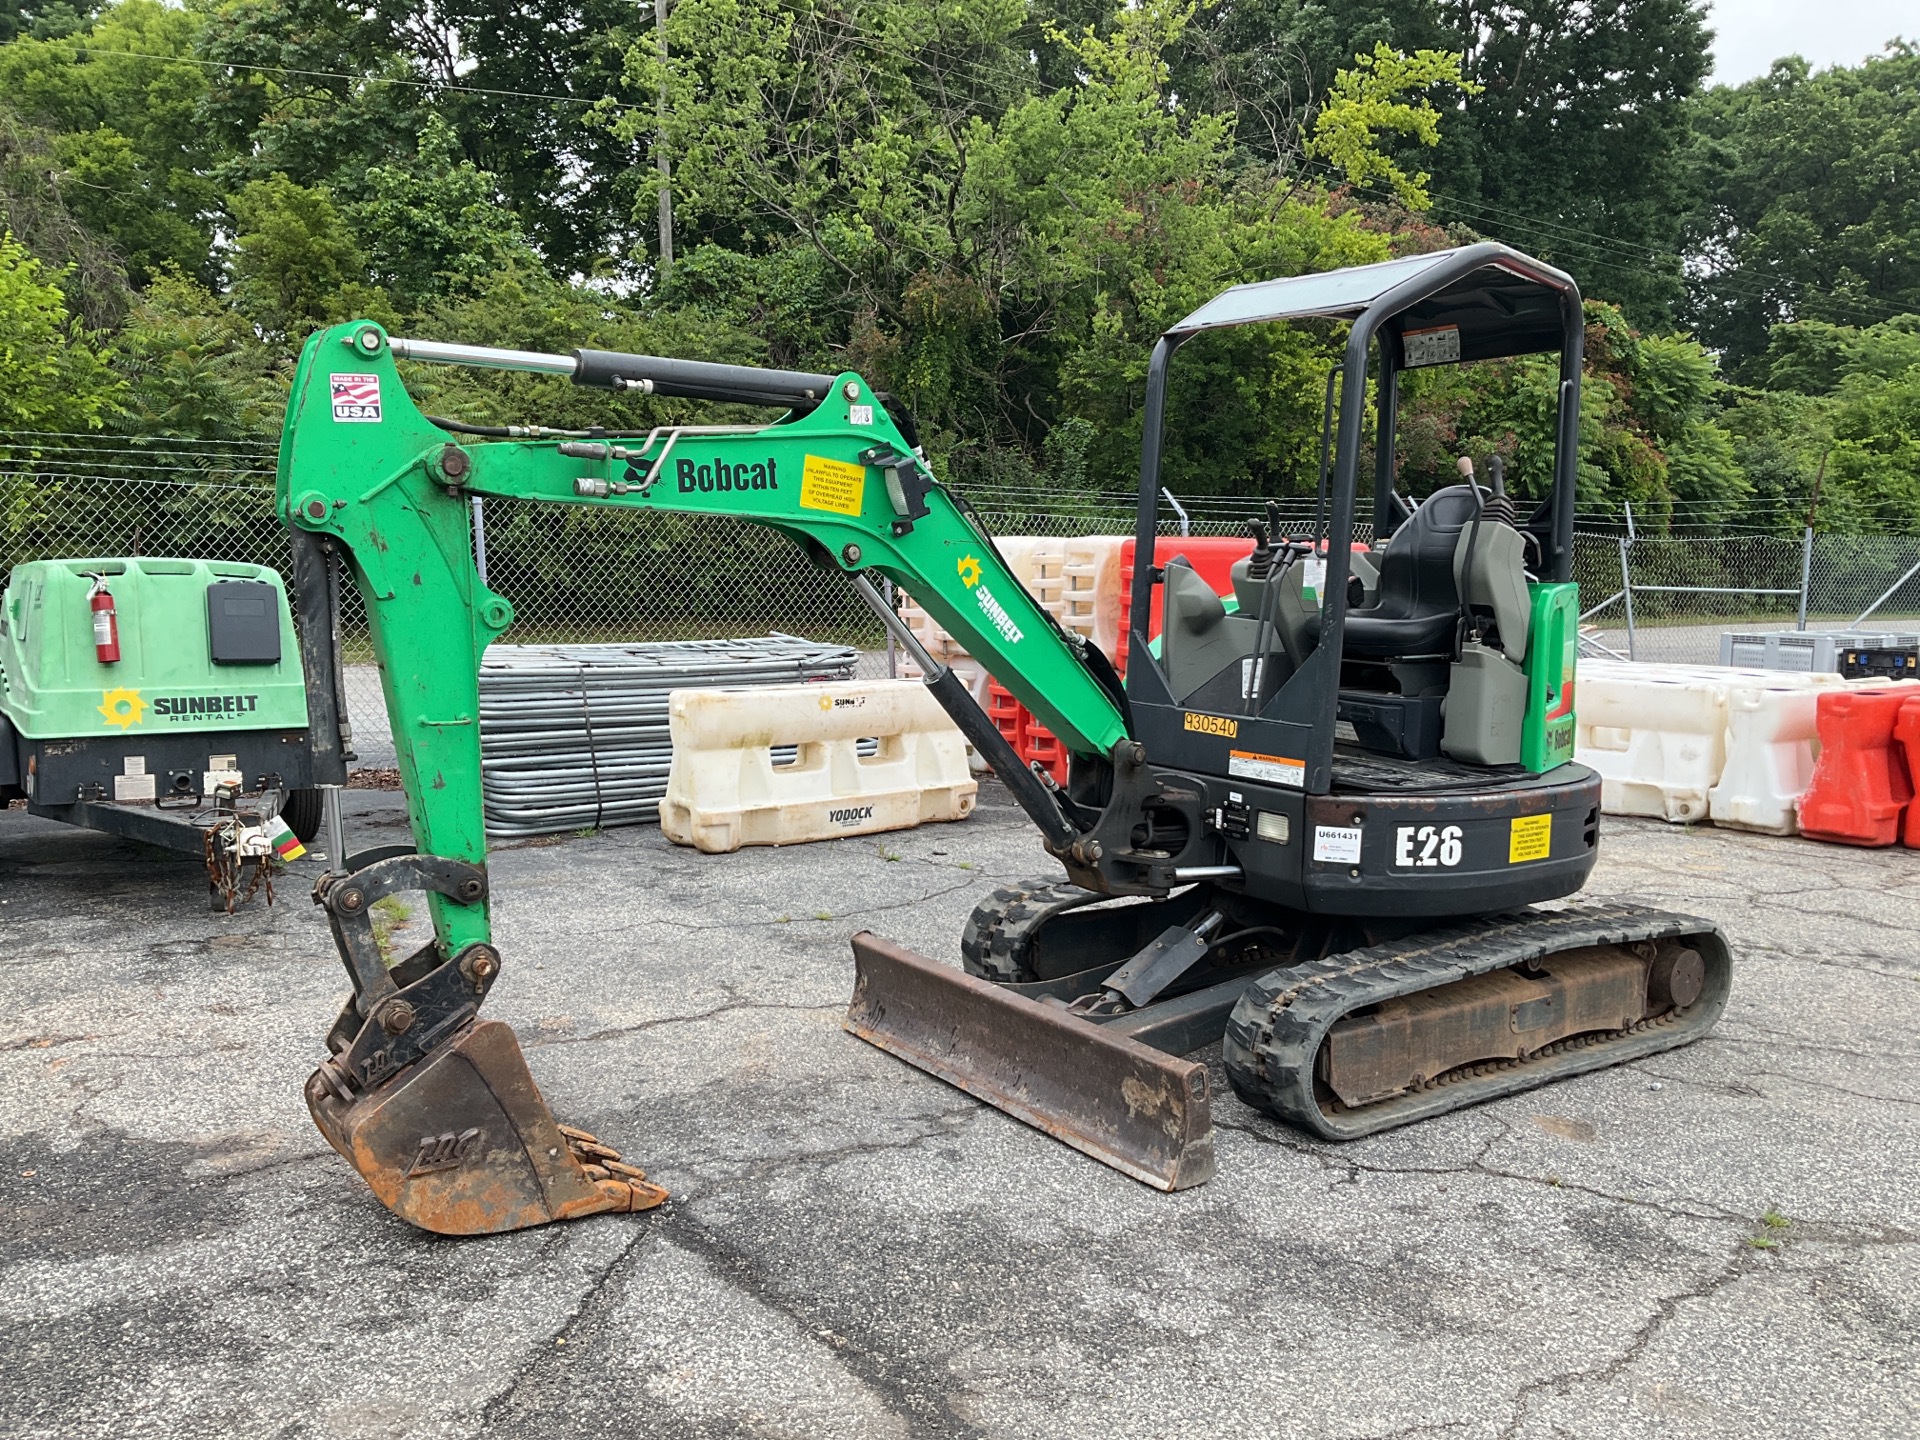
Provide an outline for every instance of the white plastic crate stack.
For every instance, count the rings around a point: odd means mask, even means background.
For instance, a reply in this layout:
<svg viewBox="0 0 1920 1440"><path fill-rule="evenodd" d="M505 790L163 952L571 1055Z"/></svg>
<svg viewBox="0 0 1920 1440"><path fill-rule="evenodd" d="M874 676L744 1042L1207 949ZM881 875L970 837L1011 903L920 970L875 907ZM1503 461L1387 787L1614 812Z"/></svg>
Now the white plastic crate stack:
<svg viewBox="0 0 1920 1440"><path fill-rule="evenodd" d="M1829 632L1821 631L1788 631L1780 632L1723 632L1720 638L1720 663L1724 666L1737 666L1789 672L1836 672L1840 667L1840 656L1846 649L1889 649L1912 650L1920 647L1920 635L1907 633Z"/></svg>
<svg viewBox="0 0 1920 1440"><path fill-rule="evenodd" d="M994 543L1015 576L1039 604L1065 625L1069 615L1067 566L1069 541L1059 537L996 536ZM931 616L910 595L902 593L899 616L932 657L954 668L971 687L975 674L981 675L979 698L984 698L984 672L977 661Z"/></svg>
<svg viewBox="0 0 1920 1440"><path fill-rule="evenodd" d="M1086 536L1065 541L1063 612L1058 616L1066 628L1092 642L1110 658L1117 653L1123 598L1120 593L1121 561L1124 536Z"/></svg>
<svg viewBox="0 0 1920 1440"><path fill-rule="evenodd" d="M780 685L851 678L859 655L854 648L775 635L754 639L616 644L491 646L479 674L485 822L489 835L500 837L538 835L580 828L647 822L656 818L670 773L669 694L675 689Z"/></svg>
<svg viewBox="0 0 1920 1440"><path fill-rule="evenodd" d="M1063 624L1068 626L1073 607L1070 601L1069 547L1077 542L1055 537L995 536L994 543L1015 575L1034 598ZM953 671L983 710L988 706L988 671L908 594L902 592L899 609L900 618L930 655ZM900 674L907 678L921 678L918 666L908 657L902 660ZM977 772L988 768L969 746L970 762ZM1113 569L1117 576L1117 547Z"/></svg>

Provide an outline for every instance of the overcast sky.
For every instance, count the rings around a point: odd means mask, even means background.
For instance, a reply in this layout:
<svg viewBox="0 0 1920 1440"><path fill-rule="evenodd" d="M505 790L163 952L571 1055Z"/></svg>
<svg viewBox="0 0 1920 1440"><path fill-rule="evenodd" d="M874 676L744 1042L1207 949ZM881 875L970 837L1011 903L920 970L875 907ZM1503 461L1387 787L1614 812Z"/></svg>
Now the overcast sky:
<svg viewBox="0 0 1920 1440"><path fill-rule="evenodd" d="M1716 33L1714 81L1735 84L1765 73L1775 58L1797 52L1818 68L1837 63L1856 64L1896 36L1920 41L1920 8L1911 0L1712 0L1708 20Z"/></svg>

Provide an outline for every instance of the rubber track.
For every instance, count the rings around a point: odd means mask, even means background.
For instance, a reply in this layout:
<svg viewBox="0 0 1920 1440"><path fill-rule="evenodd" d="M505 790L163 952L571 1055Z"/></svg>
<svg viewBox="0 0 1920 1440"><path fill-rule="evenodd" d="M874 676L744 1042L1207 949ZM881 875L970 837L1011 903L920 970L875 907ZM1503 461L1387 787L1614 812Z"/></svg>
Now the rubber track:
<svg viewBox="0 0 1920 1440"><path fill-rule="evenodd" d="M1233 1087L1245 1102L1323 1139L1346 1140L1684 1045L1710 1030L1726 1006L1731 980L1731 953L1717 925L1699 917L1620 904L1602 904L1559 911L1505 914L1445 927L1261 976L1250 984L1229 1016L1222 1053ZM1700 952L1706 967L1705 987L1695 1004L1603 1037L1571 1037L1524 1059L1463 1067L1420 1090L1354 1110L1324 1108L1315 1095L1314 1066L1322 1041L1338 1019L1358 1009L1575 948L1663 939L1680 936Z"/></svg>
<svg viewBox="0 0 1920 1440"><path fill-rule="evenodd" d="M961 945L963 968L973 976L1001 983L1025 983L1038 979L1028 964L1030 940L1048 921L1067 911L1110 898L1067 881L1038 879L997 888L974 908L963 930Z"/></svg>

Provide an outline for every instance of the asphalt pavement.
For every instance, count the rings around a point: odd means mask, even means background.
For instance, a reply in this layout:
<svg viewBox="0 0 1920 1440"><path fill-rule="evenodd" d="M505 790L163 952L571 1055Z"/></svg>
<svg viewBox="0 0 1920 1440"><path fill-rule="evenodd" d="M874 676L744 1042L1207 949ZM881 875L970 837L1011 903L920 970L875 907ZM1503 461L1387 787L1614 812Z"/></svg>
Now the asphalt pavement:
<svg viewBox="0 0 1920 1440"><path fill-rule="evenodd" d="M1214 1065L1218 1176L1174 1197L1138 1185L842 1033L854 931L866 927L952 963L968 910L996 883L1049 873L1046 857L1001 790L989 785L968 822L827 844L713 857L671 847L651 826L502 848L491 861L503 971L487 1013L515 1025L554 1113L619 1145L674 1194L665 1209L465 1242L422 1235L383 1210L308 1122L300 1091L346 988L302 862L267 907L210 915L198 864L5 811L0 832L0 1434L24 1437L830 1436L1093 1437L1897 1437L1920 1429L1920 857L1610 819L1591 894L1697 911L1725 926L1738 954L1733 1000L1715 1033L1692 1047L1340 1147L1309 1140L1239 1105ZM354 848L403 837L398 797L355 793Z"/></svg>

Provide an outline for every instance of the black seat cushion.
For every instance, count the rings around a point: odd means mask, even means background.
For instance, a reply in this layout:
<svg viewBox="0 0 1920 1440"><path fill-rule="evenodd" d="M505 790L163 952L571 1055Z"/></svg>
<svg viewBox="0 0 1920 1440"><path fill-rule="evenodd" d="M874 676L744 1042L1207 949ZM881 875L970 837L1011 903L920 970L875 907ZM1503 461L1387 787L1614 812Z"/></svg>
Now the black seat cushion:
<svg viewBox="0 0 1920 1440"><path fill-rule="evenodd" d="M1344 634L1343 651L1351 657L1385 659L1451 653L1457 631L1459 599L1454 577L1454 557L1463 529L1470 525L1477 508L1472 490L1465 484L1437 490L1394 532L1380 558L1380 576L1374 605L1348 612Z"/></svg>

